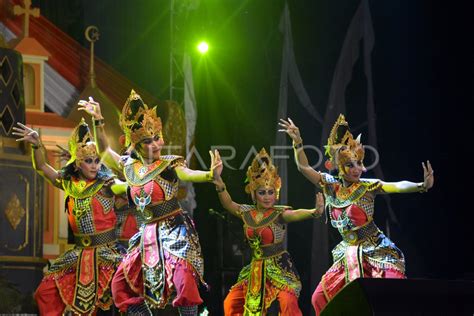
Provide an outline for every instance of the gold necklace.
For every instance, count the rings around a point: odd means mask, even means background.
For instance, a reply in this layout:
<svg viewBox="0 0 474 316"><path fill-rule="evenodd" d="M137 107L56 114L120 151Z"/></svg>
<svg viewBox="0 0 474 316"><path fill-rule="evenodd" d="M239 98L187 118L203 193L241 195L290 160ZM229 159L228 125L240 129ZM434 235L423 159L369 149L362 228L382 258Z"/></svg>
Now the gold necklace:
<svg viewBox="0 0 474 316"><path fill-rule="evenodd" d="M262 212L257 211L256 216L255 214L255 218L256 222L260 222L262 219L264 215Z"/></svg>

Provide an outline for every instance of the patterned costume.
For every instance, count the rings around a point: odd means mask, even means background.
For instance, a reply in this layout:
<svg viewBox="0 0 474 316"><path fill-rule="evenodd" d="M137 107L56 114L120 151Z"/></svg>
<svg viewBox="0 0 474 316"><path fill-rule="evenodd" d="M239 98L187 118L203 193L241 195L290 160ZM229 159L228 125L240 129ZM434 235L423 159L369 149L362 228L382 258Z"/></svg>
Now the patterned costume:
<svg viewBox="0 0 474 316"><path fill-rule="evenodd" d="M342 175L335 177L325 173L321 173L320 187L322 187L330 217L331 225L338 230L342 237L342 241L332 250L333 264L323 276L313 295L312 302L317 314L321 311L332 298L347 284L357 278L365 277L372 278L405 278L405 263L403 253L378 228L373 221L374 209L374 199L377 194L385 193L381 181L374 179L362 179L347 186L343 186ZM364 157L364 151L359 139L354 139L348 129L348 125L343 116L341 115L335 125L329 138L327 149L327 153L331 159L327 166L336 165L341 175L344 165L353 161L362 162Z"/></svg>
<svg viewBox="0 0 474 316"><path fill-rule="evenodd" d="M118 243L115 231L116 217L114 210L114 196L110 188L114 181L108 170L103 166L94 180L82 180L66 171L71 168L75 159L83 159L87 157L98 157L94 150L96 144L90 143L91 135L90 134L79 138L89 140L78 144L77 148L73 145L71 150L72 156L70 163L62 172L54 185L65 191L69 225L74 233L75 247L61 255L49 266L42 281L35 294L41 315L61 315L67 307L75 314L94 314L98 308L108 311L113 303L110 290L110 284L115 270L122 258L124 250ZM82 122L72 135L80 134L80 130L88 127ZM83 156L79 155L82 148Z"/></svg>
<svg viewBox="0 0 474 316"><path fill-rule="evenodd" d="M265 315L272 302L277 298L280 304L280 315L302 315L297 303L301 288L301 284L298 274L289 254L285 249L283 244L286 232L281 214L289 207L275 206L264 211L257 211L255 205L240 205L239 214L244 223L244 233L252 251L252 258L251 263L243 268L240 273L237 282L231 289L224 302L225 315ZM247 177L250 182L245 189L249 193L260 187L274 187L278 193L281 186L281 181L276 169L266 151L262 149L252 163L247 173Z"/></svg>
<svg viewBox="0 0 474 316"><path fill-rule="evenodd" d="M377 193L383 193L380 182L361 179L360 183L355 183L346 189L335 177L323 173L321 184L324 190L327 205L330 209L331 225L339 231L343 239L332 251L334 265L323 275L319 288L323 291L327 301L331 300L348 282L360 277L382 277L404 278L405 266L403 253L380 231L373 221L374 205L374 199Z"/></svg>
<svg viewBox="0 0 474 316"><path fill-rule="evenodd" d="M280 295L284 295L288 294L297 298L301 290L301 284L299 276L288 252L284 249L283 242L285 234L285 228L280 216L284 208L280 207L276 207L265 212L264 217L259 221L255 221L256 213L255 206L251 205L241 205L241 215L244 222L244 233L252 249L252 258L251 263L243 268L240 272L237 283L231 288L230 298L237 290L245 301L245 314L248 315L259 315L259 312L267 310L275 299ZM288 309L288 313L283 312L282 315L297 315L299 311L297 306L280 306L283 311ZM236 309L244 310L243 306L235 306L225 310L228 315L237 314Z"/></svg>
<svg viewBox="0 0 474 316"><path fill-rule="evenodd" d="M192 221L180 206L177 199L178 187L178 176L175 168L185 167L184 158L177 156L163 156L146 166L139 157L124 156L122 162L124 175L129 187L129 199L135 206L139 216L144 222L139 231L130 239L127 254L114 277L112 290L113 290L114 301L121 311L138 314L150 314L149 308L163 308L172 301L172 305L179 308L181 315L196 315L198 306L202 301L198 289L198 284L202 279L204 268L199 240ZM148 108L133 90L124 107L121 123L127 138L126 145L132 148L143 139L161 137L161 121L156 113L156 108ZM206 181L210 180L210 173L206 173Z"/></svg>
<svg viewBox="0 0 474 316"><path fill-rule="evenodd" d="M126 248L128 248L130 238L134 236L137 232L143 221L135 210L135 206L130 206L128 201L128 197L126 196L116 196L115 201L115 212L117 216L116 234L120 243Z"/></svg>
<svg viewBox="0 0 474 316"><path fill-rule="evenodd" d="M153 307L164 308L176 287L173 281L173 275L177 266L183 267L190 271L198 280L202 278L203 272L203 261L198 237L191 219L183 212L177 200L178 180L172 168L185 162L182 158L174 156L163 156L161 160L146 167L139 161L131 159L125 164L124 172L130 187L130 198L137 206L137 211L142 213L145 223L137 234L129 241L130 247L121 267L120 273L124 276L129 288L133 292L127 291L132 296L125 299L116 300L118 307L137 304L136 296L144 297L147 303ZM202 301L196 291L191 298L199 305ZM179 296L172 304L179 304ZM145 204L145 200L150 202ZM131 302L135 304L126 304Z"/></svg>

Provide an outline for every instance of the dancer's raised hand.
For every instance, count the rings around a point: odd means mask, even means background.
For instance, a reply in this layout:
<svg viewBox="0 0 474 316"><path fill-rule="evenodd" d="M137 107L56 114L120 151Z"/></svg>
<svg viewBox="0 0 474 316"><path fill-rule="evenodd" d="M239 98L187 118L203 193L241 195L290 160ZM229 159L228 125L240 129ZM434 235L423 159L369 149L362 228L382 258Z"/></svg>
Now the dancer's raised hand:
<svg viewBox="0 0 474 316"><path fill-rule="evenodd" d="M56 146L58 149L53 152L53 156L57 157L60 161L64 161L66 162L70 160L71 159L71 155L69 151L61 146L60 145L56 145Z"/></svg>
<svg viewBox="0 0 474 316"><path fill-rule="evenodd" d="M284 128L277 131L287 133L293 141L293 142L297 144L302 142L302 139L300 134L299 129L290 118L286 119L288 120L280 119L279 125Z"/></svg>
<svg viewBox="0 0 474 316"><path fill-rule="evenodd" d="M11 133L14 135L19 136L21 137L15 140L17 141L25 141L31 144L36 146L40 145L41 141L38 132L27 126L19 122L17 122L18 127L14 126L13 128L14 132Z"/></svg>
<svg viewBox="0 0 474 316"><path fill-rule="evenodd" d="M96 120L100 120L104 118L103 117L101 113L100 104L97 102L91 97L89 97L89 101L84 100L80 100L78 103L79 106L78 110L87 112L92 118Z"/></svg>
<svg viewBox="0 0 474 316"><path fill-rule="evenodd" d="M314 208L313 217L320 218L324 212L324 198L322 193L320 192L319 191L316 195L315 210Z"/></svg>
<svg viewBox="0 0 474 316"><path fill-rule="evenodd" d="M210 170L213 172L213 176L214 180L216 180L220 179L223 168L223 166L221 158L219 153L217 149L213 151L209 151L209 153L211 157L211 166Z"/></svg>
<svg viewBox="0 0 474 316"><path fill-rule="evenodd" d="M434 183L434 171L429 161L429 159L426 163L422 162L422 166L424 171L424 183L423 185L426 190L428 190L433 187Z"/></svg>

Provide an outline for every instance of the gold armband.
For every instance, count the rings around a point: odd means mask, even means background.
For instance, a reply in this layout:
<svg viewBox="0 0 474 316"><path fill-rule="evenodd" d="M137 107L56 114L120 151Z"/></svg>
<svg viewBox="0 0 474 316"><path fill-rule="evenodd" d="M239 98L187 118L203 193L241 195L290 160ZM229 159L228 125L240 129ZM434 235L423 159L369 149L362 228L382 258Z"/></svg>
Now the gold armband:
<svg viewBox="0 0 474 316"><path fill-rule="evenodd" d="M226 191L226 186L225 185L221 188L220 189L217 185L216 187L216 191L217 193L221 193L225 191Z"/></svg>
<svg viewBox="0 0 474 316"><path fill-rule="evenodd" d="M303 147L303 145L302 140L298 142L293 142L293 148L296 150L302 147Z"/></svg>
<svg viewBox="0 0 474 316"><path fill-rule="evenodd" d="M421 193L424 193L428 191L429 190L425 187L424 182L421 182L417 184L417 187L419 191L417 192Z"/></svg>
<svg viewBox="0 0 474 316"><path fill-rule="evenodd" d="M38 142L38 145L31 144L31 148L35 150L38 149L42 148L43 146L44 145L40 142L39 144Z"/></svg>
<svg viewBox="0 0 474 316"><path fill-rule="evenodd" d="M102 119L93 119L93 125L96 127L101 127L105 125L105 121L102 117Z"/></svg>

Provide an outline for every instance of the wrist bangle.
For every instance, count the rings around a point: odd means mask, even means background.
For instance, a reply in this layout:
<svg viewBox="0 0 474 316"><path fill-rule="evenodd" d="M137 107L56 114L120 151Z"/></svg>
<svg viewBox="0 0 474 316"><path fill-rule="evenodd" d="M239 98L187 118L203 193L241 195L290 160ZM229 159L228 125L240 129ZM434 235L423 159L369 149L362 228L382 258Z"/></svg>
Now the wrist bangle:
<svg viewBox="0 0 474 316"><path fill-rule="evenodd" d="M35 150L40 148L44 146L42 145L44 144L40 143L37 145L31 144L31 148L35 149Z"/></svg>
<svg viewBox="0 0 474 316"><path fill-rule="evenodd" d="M105 125L105 121L102 117L102 119L93 119L93 125L97 127L100 127Z"/></svg>
<svg viewBox="0 0 474 316"><path fill-rule="evenodd" d="M302 141L301 141L297 143L293 142L293 147L294 149L298 149L302 147L303 147L303 145Z"/></svg>
<svg viewBox="0 0 474 316"><path fill-rule="evenodd" d="M428 191L429 190L425 187L424 182L420 182L422 183L418 183L417 186L417 187L419 191L417 192L421 193L424 193Z"/></svg>
<svg viewBox="0 0 474 316"><path fill-rule="evenodd" d="M317 212L314 212L310 215L314 218L320 218L322 215L322 211L321 213ZM316 208L315 210L317 210Z"/></svg>
<svg viewBox="0 0 474 316"><path fill-rule="evenodd" d="M217 185L216 187L216 191L217 193L221 193L225 191L226 191L226 186L225 185L221 188L220 189Z"/></svg>

